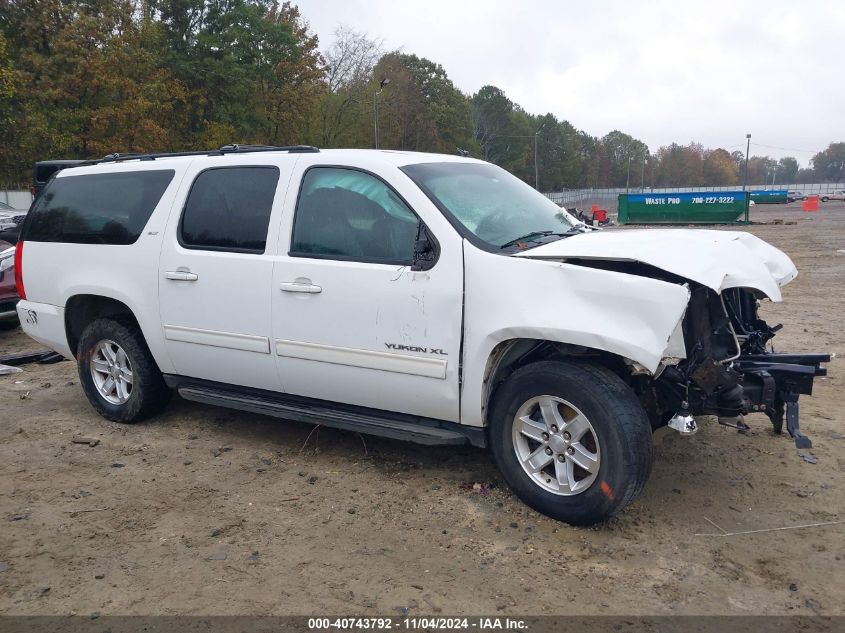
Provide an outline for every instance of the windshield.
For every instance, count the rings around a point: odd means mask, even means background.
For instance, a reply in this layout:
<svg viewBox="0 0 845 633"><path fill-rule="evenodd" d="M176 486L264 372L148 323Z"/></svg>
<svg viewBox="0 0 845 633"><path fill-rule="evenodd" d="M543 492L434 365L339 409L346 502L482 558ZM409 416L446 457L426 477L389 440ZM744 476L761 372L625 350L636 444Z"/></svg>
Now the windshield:
<svg viewBox="0 0 845 633"><path fill-rule="evenodd" d="M401 169L442 209L452 216L464 229L490 247L502 248L522 238L534 241L540 236L544 237L569 231L578 223L550 200L505 170L490 164L450 162L406 165Z"/></svg>

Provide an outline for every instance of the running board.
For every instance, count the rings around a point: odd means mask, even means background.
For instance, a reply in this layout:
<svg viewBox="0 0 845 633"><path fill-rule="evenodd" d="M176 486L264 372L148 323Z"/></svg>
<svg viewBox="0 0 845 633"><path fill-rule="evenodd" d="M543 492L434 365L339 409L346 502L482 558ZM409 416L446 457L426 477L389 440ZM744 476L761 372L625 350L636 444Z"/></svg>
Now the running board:
<svg viewBox="0 0 845 633"><path fill-rule="evenodd" d="M174 376L164 376L168 385L175 388L181 397L187 400L301 422L320 425L425 445L463 445L468 443L480 447L486 446L486 436L483 429L403 414L380 411L281 394L240 388L233 388L215 383L200 383Z"/></svg>

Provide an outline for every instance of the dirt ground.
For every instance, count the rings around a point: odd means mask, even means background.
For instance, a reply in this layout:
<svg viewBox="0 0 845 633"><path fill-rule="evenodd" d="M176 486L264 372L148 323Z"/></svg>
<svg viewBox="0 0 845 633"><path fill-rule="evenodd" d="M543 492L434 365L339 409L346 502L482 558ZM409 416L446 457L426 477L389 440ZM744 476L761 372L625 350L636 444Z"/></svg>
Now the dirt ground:
<svg viewBox="0 0 845 633"><path fill-rule="evenodd" d="M176 398L162 416L140 425L122 426L101 419L84 400L73 362L24 366L24 373L0 377L0 613L9 614L483 614L845 614L845 524L723 537L711 522L730 532L845 520L845 430L842 423L845 286L845 204L827 203L818 214L801 213L799 205L756 206L751 219L766 223L778 218L796 224L752 225L748 230L788 252L801 272L785 290L785 303L765 305L764 317L785 326L776 339L778 350L837 352L813 397L801 397L802 429L813 439L817 465L802 461L787 436L774 436L765 416L748 416L752 431L744 436L704 418L700 433L688 439L664 428L655 435L656 464L644 496L607 525L591 529L572 528L532 512L508 491L485 450L429 448L194 404ZM19 331L0 333L0 354L38 347ZM78 434L100 440L95 447L71 443Z"/></svg>

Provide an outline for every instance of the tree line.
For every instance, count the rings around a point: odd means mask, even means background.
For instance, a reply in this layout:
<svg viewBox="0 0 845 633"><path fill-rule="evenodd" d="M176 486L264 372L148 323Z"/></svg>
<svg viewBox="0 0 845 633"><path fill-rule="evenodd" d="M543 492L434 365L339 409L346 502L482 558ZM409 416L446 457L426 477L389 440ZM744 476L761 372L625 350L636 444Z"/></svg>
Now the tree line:
<svg viewBox="0 0 845 633"><path fill-rule="evenodd" d="M384 51L382 42L346 27L338 27L332 45L322 50L295 4L271 0L0 0L0 180L26 182L33 161L51 158L93 158L116 152L173 151L212 148L234 142L278 145L311 144L323 147L367 147L466 154L494 162L543 190L606 187L733 185L743 182L744 152L675 143L652 152L645 143L618 129L598 138L549 113L531 114L509 99L502 89L489 85L468 96L456 87L439 63L401 51ZM748 162L748 184L845 180L845 143L833 143L813 158L811 167L801 169L794 157L752 156Z"/></svg>

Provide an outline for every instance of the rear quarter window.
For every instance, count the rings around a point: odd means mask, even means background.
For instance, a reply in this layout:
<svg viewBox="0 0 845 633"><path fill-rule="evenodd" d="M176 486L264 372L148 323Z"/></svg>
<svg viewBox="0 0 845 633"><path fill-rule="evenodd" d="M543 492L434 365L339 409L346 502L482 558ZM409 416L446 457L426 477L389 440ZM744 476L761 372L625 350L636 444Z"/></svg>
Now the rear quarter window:
<svg viewBox="0 0 845 633"><path fill-rule="evenodd" d="M136 241L175 174L175 170L142 171L59 177L50 182L34 206L25 225L23 239L33 241L96 244L127 245Z"/></svg>
<svg viewBox="0 0 845 633"><path fill-rule="evenodd" d="M53 174L60 170L58 165L39 165L35 167L35 181L39 183L46 183Z"/></svg>

